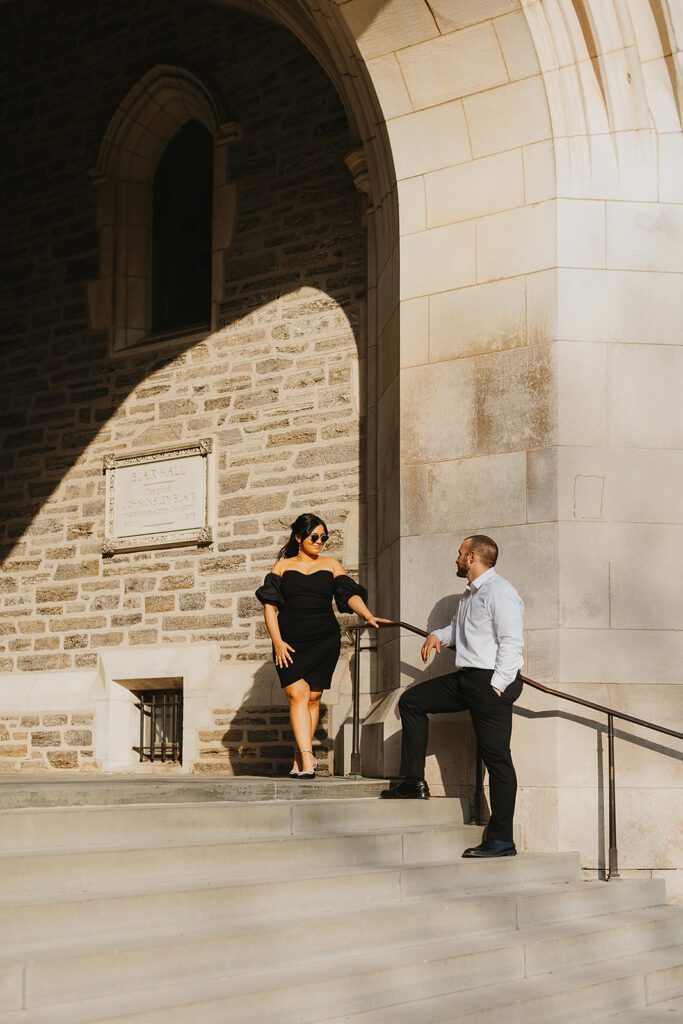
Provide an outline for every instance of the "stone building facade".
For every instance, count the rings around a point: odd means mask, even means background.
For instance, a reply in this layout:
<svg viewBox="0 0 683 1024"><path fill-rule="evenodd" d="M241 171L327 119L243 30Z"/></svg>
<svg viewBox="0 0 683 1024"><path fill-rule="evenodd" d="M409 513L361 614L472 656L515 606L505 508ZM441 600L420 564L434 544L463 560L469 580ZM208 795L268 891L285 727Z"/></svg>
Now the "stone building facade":
<svg viewBox="0 0 683 1024"><path fill-rule="evenodd" d="M10 272L4 275L3 448L2 705L8 715L95 714L93 763L110 768L125 759L117 739L130 699L121 680L183 677L189 766L199 763L232 712L277 707L278 695L252 592L300 503L313 504L331 520L337 553L369 582L378 612L431 628L444 622L458 588L448 559L467 532L491 532L502 544L501 570L525 596L528 675L641 717L681 725L680 469L683 433L680 410L683 200L680 62L683 16L681 0L319 0L155 4L130 1L111 4L4 4L0 14L15 44L4 122L16 156L2 168L12 200L7 222ZM146 345L142 246L125 236L130 264L107 266L121 212L106 202L113 140L125 154L137 136L122 129L128 111L145 109L138 135L150 160L148 85L168 80L211 131L217 151L211 330L201 337ZM528 692L515 721L522 840L534 849L580 848L587 870L604 865L604 733L600 720ZM215 440L214 546L102 557L103 456L210 436ZM616 737L624 869L676 875L683 858L678 830L683 800L676 750L629 726ZM386 632L376 669L363 675L363 765L371 775L396 771L398 689L424 676L415 639ZM471 735L466 722L435 727L428 774L433 787L472 791ZM328 732L340 748L348 709L348 676L343 663L330 703Z"/></svg>
<svg viewBox="0 0 683 1024"><path fill-rule="evenodd" d="M73 766L58 755L61 733L45 759L43 721L27 746L23 734L41 707L22 708L20 672L45 687L46 707L61 715L59 679L87 679L109 651L126 652L123 676L139 676L137 651L200 644L216 647L215 677L245 680L243 693L218 683L196 728L198 769L271 770L284 760L280 723L268 719L263 747L254 727L244 734L242 746L202 742L214 726L213 700L226 721L225 698L237 712L245 701L283 713L271 671L262 671L268 648L261 611L254 595L298 510L314 509L328 521L334 552L359 569L358 516L362 468L359 366L364 342L366 276L362 202L345 161L352 148L345 113L332 85L302 45L281 27L205 5L79 4L67 4L56 18L47 4L37 13L42 35L28 9L4 11L19 42L5 119L17 135L3 172L12 207L6 220L10 265L4 277L8 314L2 355L3 495L2 658L9 737L0 750L5 767ZM190 101L183 91L188 79L206 89L220 124L238 124L235 141L216 148L215 162L223 161L233 208L214 295L214 329L191 338L147 339L133 348L118 345L102 295L109 224L102 213L103 171L98 169L103 142L141 80L143 97L156 90L149 137L158 138L163 115L181 127ZM212 438L210 515L214 541L208 546L102 556L105 520L103 457L193 442L200 437ZM139 113L120 145L145 152ZM128 233L145 218L135 209ZM92 756L91 736L81 751ZM135 179L126 197L133 206Z"/></svg>

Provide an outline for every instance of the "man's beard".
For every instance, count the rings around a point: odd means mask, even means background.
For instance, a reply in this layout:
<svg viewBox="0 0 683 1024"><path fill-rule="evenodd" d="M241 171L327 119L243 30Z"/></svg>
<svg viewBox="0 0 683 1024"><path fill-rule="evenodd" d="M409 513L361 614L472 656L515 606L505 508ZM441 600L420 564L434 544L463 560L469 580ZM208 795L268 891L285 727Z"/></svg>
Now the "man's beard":
<svg viewBox="0 0 683 1024"><path fill-rule="evenodd" d="M461 578L467 577L467 568L463 566L456 562L457 572L457 576Z"/></svg>

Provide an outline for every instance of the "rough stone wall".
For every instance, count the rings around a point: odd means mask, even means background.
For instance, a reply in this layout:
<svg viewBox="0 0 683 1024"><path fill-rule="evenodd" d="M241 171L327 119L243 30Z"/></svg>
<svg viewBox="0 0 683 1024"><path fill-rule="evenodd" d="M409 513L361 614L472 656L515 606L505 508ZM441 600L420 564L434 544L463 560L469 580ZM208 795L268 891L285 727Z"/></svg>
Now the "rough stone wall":
<svg viewBox="0 0 683 1024"><path fill-rule="evenodd" d="M280 708L249 706L236 714L231 708L218 708L213 711L215 728L199 732L199 753L192 770L196 773L243 775L277 775L285 773L291 768L294 744L294 738L286 708ZM319 727L313 741L314 753L318 763L317 775L332 775L332 744L328 738L329 712L322 704Z"/></svg>
<svg viewBox="0 0 683 1024"><path fill-rule="evenodd" d="M3 714L0 718L0 771L21 769L22 765L33 770L62 769L96 770L100 767L94 759L93 738L94 715L79 713L49 714L33 714Z"/></svg>
<svg viewBox="0 0 683 1024"><path fill-rule="evenodd" d="M219 643L223 660L267 658L261 612L252 595L284 538L285 526L299 511L313 509L326 517L335 541L358 498L360 417L354 388L365 282L364 244L358 199L343 160L351 145L341 104L321 69L292 36L268 23L197 2L64 2L3 6L0 17L13 46L6 63L2 130L15 144L4 147L0 187L9 202L3 220L0 375L0 551L0 672L92 669L102 648L208 641ZM193 67L221 93L231 115L244 126L244 140L231 149L231 177L238 185L238 214L233 245L228 254L219 330L200 343L110 356L103 333L88 328L87 283L98 276L97 195L88 177L110 117L134 82L159 62ZM209 550L180 549L101 558L104 522L103 454L146 450L206 436L215 438L215 542Z"/></svg>

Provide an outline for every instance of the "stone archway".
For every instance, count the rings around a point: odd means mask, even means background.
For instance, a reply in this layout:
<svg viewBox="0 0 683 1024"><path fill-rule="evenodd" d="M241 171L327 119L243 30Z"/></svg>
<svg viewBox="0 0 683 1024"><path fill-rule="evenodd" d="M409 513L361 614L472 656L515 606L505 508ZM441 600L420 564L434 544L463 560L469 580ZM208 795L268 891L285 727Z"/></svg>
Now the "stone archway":
<svg viewBox="0 0 683 1024"><path fill-rule="evenodd" d="M158 60L159 47L134 25L127 45L143 55L139 67L126 67L93 48L80 51L78 72L107 82L104 98L80 88L61 107L70 129L69 171L54 187L44 185L35 200L55 211L50 218L18 221L18 230L49 254L41 263L57 282L53 289L36 275L30 299L8 310L21 331L20 342L3 350L6 465L14 487L3 495L3 556L0 709L20 738L2 751L8 767L53 764L47 753L68 743L63 732L41 730L42 718L87 717L112 680L138 678L136 663L155 668L211 648L186 686L184 770L248 769L272 770L284 755L277 739L283 722L230 730L213 718L230 719L246 703L273 711L280 698L254 593L272 563L296 509L311 507L324 516L334 533L335 550L353 572L367 556L358 535L361 425L365 355L366 261L361 202L354 184L364 185L363 164L338 96L319 65L283 27L205 5L197 12L178 2L171 13L160 3L157 12L181 37L174 66ZM240 182L239 220L223 266L214 266L221 294L215 331L111 349L105 290L109 276L126 311L125 286L145 269L127 260L126 231L111 232L112 225L146 228L145 203L155 162L172 132L189 116L206 125L219 144L229 119L228 104L248 117L249 135L226 162L225 192ZM218 524L213 549L139 551L102 559L103 457L128 450L138 453L171 446L197 433L214 438L210 506ZM113 759L98 751L97 730L87 730L95 748L69 750L55 766L111 765ZM69 197L83 235L57 222L53 249L41 236L62 214L52 192ZM63 49L75 46L70 20L81 15L75 0L54 28ZM234 204L219 196L219 228L224 231L235 217ZM48 302L68 304L71 322L62 328L61 314L41 312ZM260 48L260 61L244 46L228 61L229 47L245 37ZM22 351L31 354L32 374L16 373ZM99 314L88 324L84 296L91 280L92 312ZM99 149L102 181L88 182Z"/></svg>
<svg viewBox="0 0 683 1024"><path fill-rule="evenodd" d="M681 530L680 492L668 484L679 472L683 435L676 383L681 371L681 220L680 41L683 21L679 2L605 3L600 0L351 0L234 2L224 4L277 20L304 43L336 86L351 126L353 175L368 193L368 378L369 472L366 489L369 557L377 563L377 591L384 613L431 626L453 584L446 554L465 530L493 531L503 546L502 568L527 597L527 666L530 674L625 704L637 714L666 714L677 698L679 643L677 593L668 582L668 533ZM518 721L524 780L520 817L530 844L581 845L589 865L598 864L597 828L581 829L601 815L594 793L595 732L555 717L545 722L541 752L537 720ZM384 643L375 710L377 772L391 770L394 685L410 683L421 670L412 639ZM660 802L681 800L674 785L661 797L656 779L631 768L632 804L655 837ZM651 550L666 590L641 586L632 550ZM641 857L663 869L660 854L644 844ZM666 838L668 862L679 863L680 850ZM594 553L588 574L576 550ZM52 528L46 514L37 530Z"/></svg>
<svg viewBox="0 0 683 1024"><path fill-rule="evenodd" d="M679 487L674 495L668 485L683 448L675 380L680 380L683 352L676 326L683 311L681 61L683 13L679 2L605 4L599 0L358 0L295 9L302 39L315 23L316 37L328 41L350 109L363 109L358 85L371 84L381 110L391 155L374 162L378 152L375 125L364 138L373 190L376 170L394 168L396 207L382 220L385 263L378 276L378 351L384 393L392 393L400 424L379 414L380 474L396 469L399 502L378 515L379 596L397 595L402 619L428 625L452 583L445 553L466 530L481 529L500 537L503 571L517 582L527 601L527 671L647 718L680 706L679 637L671 609L681 607L674 580L662 604L649 586L641 586L632 546L655 544L658 578L669 576L663 556L682 524ZM538 759L538 721L518 721L523 758L522 827L533 844L580 846L586 864L600 864L600 801L596 797L594 730L586 722L545 721L543 746L551 756ZM415 642L404 640L385 652L379 694L387 694L384 708L375 709L382 740L373 749L387 753L395 722L390 687L416 678ZM628 785L644 786L657 769L635 745L621 744ZM662 868L680 863L681 851L667 833L665 855L647 843L631 855L634 869L643 859ZM650 835L661 836L644 792L626 790L624 798ZM651 796L651 809L682 798L680 788ZM289 18L292 6L267 4L276 17ZM594 553L588 575L577 550ZM529 710L544 713L532 698Z"/></svg>

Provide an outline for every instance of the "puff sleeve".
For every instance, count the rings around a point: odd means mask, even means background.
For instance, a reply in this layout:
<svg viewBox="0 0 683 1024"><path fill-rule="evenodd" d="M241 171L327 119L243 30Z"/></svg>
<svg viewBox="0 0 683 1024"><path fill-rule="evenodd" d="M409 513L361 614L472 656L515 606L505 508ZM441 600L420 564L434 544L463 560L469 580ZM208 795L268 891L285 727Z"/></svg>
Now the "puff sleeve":
<svg viewBox="0 0 683 1024"><path fill-rule="evenodd" d="M364 602L367 602L368 594L366 589L347 575L339 575L334 578L334 598L338 609L340 613L349 613L353 614L353 610L348 606L349 599L357 595L361 597Z"/></svg>
<svg viewBox="0 0 683 1024"><path fill-rule="evenodd" d="M281 591L282 581L281 576L271 572L265 576L263 585L255 591L255 595L262 605L269 604L275 605L279 609L284 608L284 598Z"/></svg>

